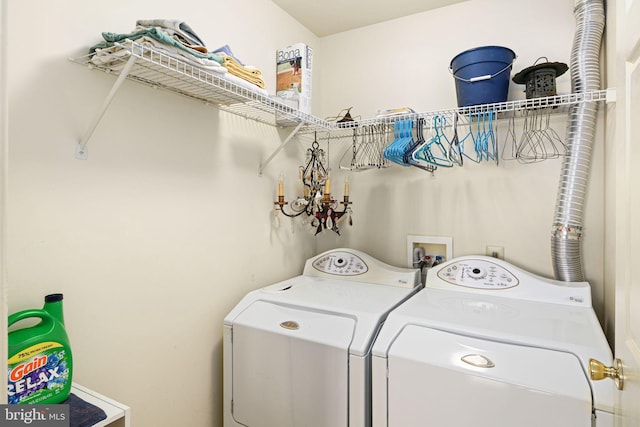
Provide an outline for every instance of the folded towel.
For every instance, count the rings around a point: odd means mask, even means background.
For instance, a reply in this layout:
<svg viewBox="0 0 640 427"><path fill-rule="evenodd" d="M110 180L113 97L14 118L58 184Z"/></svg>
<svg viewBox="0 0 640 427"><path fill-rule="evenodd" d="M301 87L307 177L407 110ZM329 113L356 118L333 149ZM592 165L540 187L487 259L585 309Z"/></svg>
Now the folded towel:
<svg viewBox="0 0 640 427"><path fill-rule="evenodd" d="M206 58L200 58L175 47L169 45L147 36L141 38L135 41L154 50L154 51L164 53L164 54L180 60L193 66L221 73L227 73L228 71L225 67L216 61Z"/></svg>
<svg viewBox="0 0 640 427"><path fill-rule="evenodd" d="M241 66L245 66L245 64L238 58L233 54L228 44L223 46L213 51L215 53L224 53L229 56L236 60Z"/></svg>
<svg viewBox="0 0 640 427"><path fill-rule="evenodd" d="M263 75L260 70L254 67L240 65L235 59L222 52L218 54L222 57L222 65L228 69L229 73L236 76L246 80L249 82L254 84L261 88L265 88L265 83L261 76Z"/></svg>
<svg viewBox="0 0 640 427"><path fill-rule="evenodd" d="M198 58L175 47L165 44L147 36L143 36L134 42L149 49L142 50L142 56L149 57L152 53L161 53L170 58L176 59L182 62L197 68L215 72L219 74L225 74L229 71L218 62L204 58ZM119 45L115 45L102 49L98 48L90 60L95 65L117 69L122 66L130 56L130 51ZM170 59L166 60L162 57L156 56L153 61L165 63ZM135 49L137 53L140 50Z"/></svg>
<svg viewBox="0 0 640 427"><path fill-rule="evenodd" d="M134 42L146 45L153 48L153 50L175 58L181 61L205 70L215 72L217 77L234 85L245 89L257 95L268 97L269 95L266 90L246 80L228 73L226 68L214 61L196 58L189 58L189 55L175 48L163 44L153 39L143 37ZM96 49L90 60L94 65L108 67L117 70L122 68L131 54L129 50L119 45L115 45L102 49ZM234 87L228 87L223 83L216 81L216 84L234 91L238 90ZM147 56L152 54L152 50L145 50L142 55ZM131 72L135 75L135 70Z"/></svg>
<svg viewBox="0 0 640 427"><path fill-rule="evenodd" d="M269 97L268 92L264 89L255 84L251 83L246 80L236 76L230 73L226 73L220 77L221 79L229 81L229 82L246 89L256 94L261 95L265 97Z"/></svg>
<svg viewBox="0 0 640 427"><path fill-rule="evenodd" d="M160 27L169 30L168 33L173 36L174 35L184 40L184 44L193 45L205 46L204 42L202 41L189 25L182 21L174 19L152 19L150 20L140 20L136 21L136 26L153 27Z"/></svg>
<svg viewBox="0 0 640 427"><path fill-rule="evenodd" d="M184 45L189 48L197 51L204 54L208 53L208 51L206 47L198 45Z"/></svg>
<svg viewBox="0 0 640 427"><path fill-rule="evenodd" d="M103 32L102 35L105 42L99 43L90 48L90 53L94 53L96 49L101 49L113 46L116 42L120 42L128 39L133 41L145 36L147 36L166 44L182 50L198 58L204 58L212 60L222 64L222 59L218 54L212 53L202 53L188 47L171 37L159 27L148 28L140 27L135 31L127 34L122 34L107 32Z"/></svg>
<svg viewBox="0 0 640 427"><path fill-rule="evenodd" d="M67 397L69 398L62 403L69 405L70 411L70 425L74 427L87 427L95 425L98 422L107 418L107 416L104 410L92 404L85 401L72 393Z"/></svg>
<svg viewBox="0 0 640 427"><path fill-rule="evenodd" d="M116 45L104 48L99 48L95 49L94 54L91 56L89 61L93 64L100 66L117 69L125 63L131 55L129 51L119 46Z"/></svg>

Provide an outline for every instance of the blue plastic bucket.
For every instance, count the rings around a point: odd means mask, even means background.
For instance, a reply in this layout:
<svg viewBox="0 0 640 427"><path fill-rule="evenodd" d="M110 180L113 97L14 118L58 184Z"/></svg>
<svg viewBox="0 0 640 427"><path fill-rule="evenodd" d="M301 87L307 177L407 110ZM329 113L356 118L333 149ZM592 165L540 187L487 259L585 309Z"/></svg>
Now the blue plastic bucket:
<svg viewBox="0 0 640 427"><path fill-rule="evenodd" d="M463 107L484 104L503 102L507 101L511 68L516 55L511 49L499 46L485 46L464 51L453 58L450 65L455 81L458 106Z"/></svg>

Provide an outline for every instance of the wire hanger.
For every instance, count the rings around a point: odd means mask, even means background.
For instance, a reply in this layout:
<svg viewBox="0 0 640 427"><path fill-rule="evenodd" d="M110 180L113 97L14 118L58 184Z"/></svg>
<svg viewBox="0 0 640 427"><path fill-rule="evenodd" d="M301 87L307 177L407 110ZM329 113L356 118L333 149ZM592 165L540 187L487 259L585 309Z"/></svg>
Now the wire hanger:
<svg viewBox="0 0 640 427"><path fill-rule="evenodd" d="M433 128L434 133L433 137L420 146L415 149L412 154L412 161L421 164L427 163L435 166L448 167L452 167L453 163L448 156L448 149L442 144L443 135L442 126L442 117L435 115L433 121Z"/></svg>
<svg viewBox="0 0 640 427"><path fill-rule="evenodd" d="M403 159L405 163L426 171L433 173L437 168L437 166L430 164L424 164L421 162L417 162L413 160L413 154L415 150L426 142L424 136L424 128L426 120L421 117L416 120L416 138L415 142L411 145L405 153Z"/></svg>
<svg viewBox="0 0 640 427"><path fill-rule="evenodd" d="M454 111L453 120L453 135L449 145L449 157L451 161L459 165L459 166L463 166L463 157L460 150L458 132L457 130L458 126L458 113Z"/></svg>
<svg viewBox="0 0 640 427"><path fill-rule="evenodd" d="M413 143L413 120L399 120L394 123L394 140L384 150L384 157L393 162L406 167L411 166L404 162L404 154Z"/></svg>
<svg viewBox="0 0 640 427"><path fill-rule="evenodd" d="M340 160L340 169L354 171L360 171L375 168L383 168L389 166L388 160L384 158L383 151L386 144L386 139L389 127L385 124L375 124L362 126L353 129L352 143L350 147L345 150ZM347 154L351 154L350 161L348 165L346 163Z"/></svg>

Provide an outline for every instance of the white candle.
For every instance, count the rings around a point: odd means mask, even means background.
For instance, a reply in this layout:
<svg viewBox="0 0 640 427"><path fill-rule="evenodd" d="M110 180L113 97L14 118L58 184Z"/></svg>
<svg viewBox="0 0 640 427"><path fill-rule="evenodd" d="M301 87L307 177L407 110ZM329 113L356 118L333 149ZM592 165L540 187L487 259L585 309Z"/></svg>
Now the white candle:
<svg viewBox="0 0 640 427"><path fill-rule="evenodd" d="M278 197L283 197L284 195L284 177L282 172L279 177L278 188Z"/></svg>
<svg viewBox="0 0 640 427"><path fill-rule="evenodd" d="M344 197L349 197L350 187L349 179L349 175L347 175L345 176L344 189Z"/></svg>

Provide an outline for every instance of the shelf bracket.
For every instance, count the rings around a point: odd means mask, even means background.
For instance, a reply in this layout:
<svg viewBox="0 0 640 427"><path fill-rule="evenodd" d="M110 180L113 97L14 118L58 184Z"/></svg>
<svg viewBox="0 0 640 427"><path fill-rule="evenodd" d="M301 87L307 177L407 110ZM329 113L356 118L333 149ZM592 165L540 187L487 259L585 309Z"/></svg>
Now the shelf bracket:
<svg viewBox="0 0 640 427"><path fill-rule="evenodd" d="M105 113L114 97L117 91L129 74L137 58L132 55L131 56L123 68L107 96L101 108L96 116L89 126L81 140L76 147L76 158L80 160L86 160L88 156L87 147L88 142Z"/></svg>
<svg viewBox="0 0 640 427"><path fill-rule="evenodd" d="M301 128L305 123L301 121L295 128L272 154L263 162L261 164L259 168L259 176L262 176L263 172L266 167L275 156L288 144Z"/></svg>

